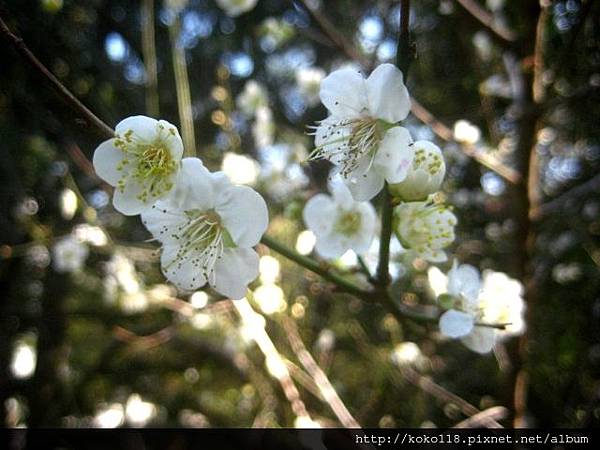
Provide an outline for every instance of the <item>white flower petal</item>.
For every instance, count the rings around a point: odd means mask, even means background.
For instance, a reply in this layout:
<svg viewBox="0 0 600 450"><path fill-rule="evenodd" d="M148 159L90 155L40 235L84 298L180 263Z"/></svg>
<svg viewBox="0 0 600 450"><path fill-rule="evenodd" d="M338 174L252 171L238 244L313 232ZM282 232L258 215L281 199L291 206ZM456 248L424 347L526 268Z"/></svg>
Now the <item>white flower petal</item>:
<svg viewBox="0 0 600 450"><path fill-rule="evenodd" d="M476 303L479 295L481 284L479 272L475 267L467 264L463 264L458 267L455 262L454 266L448 273L448 292L449 294L457 297L462 296L472 304Z"/></svg>
<svg viewBox="0 0 600 450"><path fill-rule="evenodd" d="M184 158L181 163L181 168L178 172L174 187L167 196L167 201L176 208L184 210L200 210L205 211L213 208L215 203L214 200L215 195L213 188L212 177L210 173L203 164L201 160L197 158Z"/></svg>
<svg viewBox="0 0 600 450"><path fill-rule="evenodd" d="M214 289L220 293L232 299L240 299L246 295L248 283L256 279L259 273L259 256L253 249L245 248L236 248L234 249L226 249L223 254L221 259L215 264L215 280Z"/></svg>
<svg viewBox="0 0 600 450"><path fill-rule="evenodd" d="M366 81L366 86L370 113L375 117L390 123L395 123L405 119L410 111L411 104L408 92L403 82L403 76L401 71L392 64L382 64L375 69Z"/></svg>
<svg viewBox="0 0 600 450"><path fill-rule="evenodd" d="M173 158L177 161L181 160L182 155L184 150L183 142L178 130L174 125L164 120L160 120L158 123L159 126L162 126L165 131L161 134L163 140L169 149Z"/></svg>
<svg viewBox="0 0 600 450"><path fill-rule="evenodd" d="M161 259L161 267L164 274L168 279L180 289L185 290L194 290L199 288L205 284L207 280L197 266L192 262L197 256L193 251L182 257L176 257L181 247L174 245L165 245L162 250Z"/></svg>
<svg viewBox="0 0 600 450"><path fill-rule="evenodd" d="M138 198L143 189L138 183L130 179L125 185L123 192L119 189L115 189L113 196L113 205L116 210L125 215L130 216L137 215L151 207L151 204L145 203Z"/></svg>
<svg viewBox="0 0 600 450"><path fill-rule="evenodd" d="M482 354L489 353L494 347L496 340L495 328L478 326L473 329L471 333L461 339L462 343L468 348L474 351Z"/></svg>
<svg viewBox="0 0 600 450"><path fill-rule="evenodd" d="M411 145L412 139L408 130L402 127L392 127L385 135L377 151L374 161L374 166L385 178L390 183L399 183L405 179L412 164L414 157L414 151Z"/></svg>
<svg viewBox="0 0 600 450"><path fill-rule="evenodd" d="M430 287L434 293L435 297L439 297L439 296L448 292L447 286L448 284L448 279L446 275L438 268L432 265L428 270L427 274Z"/></svg>
<svg viewBox="0 0 600 450"><path fill-rule="evenodd" d="M162 243L173 242L178 241L173 236L179 232L177 228L183 225L187 222L186 216L182 213L171 209L171 204L166 201L158 201L150 208L142 212L141 216L142 222L155 239Z"/></svg>
<svg viewBox="0 0 600 450"><path fill-rule="evenodd" d="M331 177L328 186L329 190L331 193L335 202L343 208L349 208L354 202L352 195L342 178L339 174L334 175L336 176Z"/></svg>
<svg viewBox="0 0 600 450"><path fill-rule="evenodd" d="M440 317L439 324L440 331L445 335L452 338L456 338L465 336L473 330L474 324L474 318L472 315L456 310L448 310Z"/></svg>
<svg viewBox="0 0 600 450"><path fill-rule="evenodd" d="M325 194L317 194L308 201L305 206L303 212L303 218L307 227L318 237L328 234L331 230L333 226L333 222L332 218L335 217L336 211L336 206L331 197Z"/></svg>
<svg viewBox="0 0 600 450"><path fill-rule="evenodd" d="M130 129L136 137L144 141L152 141L156 138L158 130L158 120L146 116L138 115L129 117L119 122L115 128L115 130L118 135L122 135Z"/></svg>
<svg viewBox="0 0 600 450"><path fill-rule="evenodd" d="M315 131L315 146L323 151L325 158L334 164L339 164L343 158L343 152L348 149L348 141L349 137L352 133L352 126L348 125L342 126L338 124L345 120L334 116L330 116L321 122Z"/></svg>
<svg viewBox="0 0 600 450"><path fill-rule="evenodd" d="M333 259L341 257L350 247L350 243L346 237L338 233L332 232L326 235L317 236L317 240L315 246L315 250L322 258L329 259Z"/></svg>
<svg viewBox="0 0 600 450"><path fill-rule="evenodd" d="M341 69L333 72L324 79L321 84L320 97L322 102L332 114L344 117L354 117L359 115L367 106L366 86L364 77L357 71L350 69Z"/></svg>
<svg viewBox="0 0 600 450"><path fill-rule="evenodd" d="M385 181L383 176L375 170L369 170L366 174L358 176L350 180L345 180L345 182L352 194L353 198L357 201L367 201L371 199L380 192L384 185Z"/></svg>
<svg viewBox="0 0 600 450"><path fill-rule="evenodd" d="M96 149L93 156L93 164L97 175L112 186L116 186L123 173L116 168L124 158L124 153L120 150L114 147L112 138L100 144Z"/></svg>
<svg viewBox="0 0 600 450"><path fill-rule="evenodd" d="M354 242L351 244L350 248L360 255L367 253L375 236L376 226L376 211L372 204L368 202L361 202L356 205L356 208L361 215L361 224L360 229L354 238Z"/></svg>
<svg viewBox="0 0 600 450"><path fill-rule="evenodd" d="M268 225L268 212L266 204L262 196L251 188L246 186L232 186L224 191L218 192L215 207L216 212L220 215L223 224L231 236L234 242L240 247L251 247L257 244L267 229Z"/></svg>

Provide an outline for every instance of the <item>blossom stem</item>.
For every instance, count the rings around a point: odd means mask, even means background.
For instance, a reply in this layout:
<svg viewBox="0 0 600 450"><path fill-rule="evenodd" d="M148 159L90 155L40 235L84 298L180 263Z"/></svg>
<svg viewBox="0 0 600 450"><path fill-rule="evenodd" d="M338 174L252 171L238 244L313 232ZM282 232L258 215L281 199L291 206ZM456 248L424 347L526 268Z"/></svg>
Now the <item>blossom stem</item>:
<svg viewBox="0 0 600 450"><path fill-rule="evenodd" d="M323 265L308 257L301 255L293 250L282 244L275 239L265 234L261 239L261 243L278 253L305 268L313 272L336 285L340 290L354 295L360 298L366 299L371 296L370 292L362 289L343 277L332 272L329 266Z"/></svg>
<svg viewBox="0 0 600 450"><path fill-rule="evenodd" d="M389 273L390 239L391 241L393 212L392 195L389 193L387 181L384 188L381 221L382 225L380 239L379 260L377 271L377 283L380 289L384 289L389 284L391 280ZM405 84L407 79L407 75L410 64L414 58L414 48L410 41L409 27L410 11L410 0L401 0L400 5L400 27L396 59L396 66L402 71Z"/></svg>

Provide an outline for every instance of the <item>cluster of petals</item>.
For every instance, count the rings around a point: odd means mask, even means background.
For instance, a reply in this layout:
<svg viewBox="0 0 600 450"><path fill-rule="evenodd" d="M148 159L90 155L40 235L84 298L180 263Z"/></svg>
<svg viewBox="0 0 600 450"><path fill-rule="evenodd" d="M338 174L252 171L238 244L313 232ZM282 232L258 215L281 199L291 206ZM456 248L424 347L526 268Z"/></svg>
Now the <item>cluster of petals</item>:
<svg viewBox="0 0 600 450"><path fill-rule="evenodd" d="M183 152L183 142L176 127L166 121L143 116L135 116L124 119L116 126L115 137L103 142L96 150L93 157L93 165L98 176L114 187L113 206L124 215L138 215L159 199L167 195L172 188L178 173Z"/></svg>
<svg viewBox="0 0 600 450"><path fill-rule="evenodd" d="M454 227L458 224L456 217L447 206L427 201L422 202L412 202L402 203L394 209L394 231L403 247L412 251L418 256L430 262L442 262L448 260L444 249L450 245L455 239Z"/></svg>
<svg viewBox="0 0 600 450"><path fill-rule="evenodd" d="M268 225L268 211L263 198L250 187L234 185L223 172L211 173L198 158L182 158L183 145L177 129L166 121L160 121L144 116L136 116L125 119L117 125L115 137L102 143L94 152L94 166L98 175L116 188L113 199L114 208L126 215L141 214L144 225L162 245L161 267L167 279L182 290L193 290L208 284L221 294L237 300L246 294L248 284L258 276L258 256L253 248L260 240Z"/></svg>
<svg viewBox="0 0 600 450"><path fill-rule="evenodd" d="M371 200L384 186L385 182L398 183L405 179L413 160L412 139L408 130L396 124L406 118L410 110L410 101L408 92L404 84L402 72L392 64L382 64L375 69L366 80L361 73L352 69L342 69L332 72L321 82L320 95L321 100L331 114L314 128L315 148L311 155L311 159L325 159L333 163L350 190L355 200L360 201Z"/></svg>
<svg viewBox="0 0 600 450"><path fill-rule="evenodd" d="M342 256L349 248L358 254L363 254L368 251L375 233L376 223L376 211L369 202L358 202L353 199L347 187L337 176L329 182L329 188L332 195L322 194L317 194L308 201L303 212L303 217L307 226L314 234L316 238L315 250L322 258L334 259Z"/></svg>
<svg viewBox="0 0 600 450"><path fill-rule="evenodd" d="M445 275L435 267L430 268L428 275L431 286L437 296L439 302L446 310L440 317L439 325L441 333L451 338L460 338L464 345L477 353L487 353L492 350L497 340L522 333L524 329L523 313L522 284L501 272L485 271L482 282L479 271L474 267L466 264L458 265L455 261L451 270Z"/></svg>

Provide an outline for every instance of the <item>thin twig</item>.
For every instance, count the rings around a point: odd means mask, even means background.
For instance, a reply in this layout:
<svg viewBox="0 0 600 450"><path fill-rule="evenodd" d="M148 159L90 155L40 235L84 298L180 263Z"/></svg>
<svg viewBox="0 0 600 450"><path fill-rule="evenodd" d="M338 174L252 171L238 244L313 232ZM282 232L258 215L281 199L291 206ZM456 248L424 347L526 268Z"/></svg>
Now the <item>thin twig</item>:
<svg viewBox="0 0 600 450"><path fill-rule="evenodd" d="M505 419L508 415L509 412L507 408L500 406L496 406L487 409L476 414L456 424L453 428L477 428L484 427L492 421L499 421Z"/></svg>
<svg viewBox="0 0 600 450"><path fill-rule="evenodd" d="M430 395L446 403L452 403L459 407L464 414L471 417L482 414L480 410L459 396L447 390L429 378L420 374L415 370L409 367L404 367L399 370L404 378L412 384L418 387ZM491 428L504 428L492 418L479 416L482 425Z"/></svg>
<svg viewBox="0 0 600 450"><path fill-rule="evenodd" d="M270 372L279 382L283 390L286 397L290 403L293 412L297 418L312 421L304 403L300 398L300 394L292 379L286 364L276 348L273 342L267 333L262 322L262 316L254 311L254 310L246 298L232 302L242 320L252 331L252 337L265 357L267 366Z"/></svg>
<svg viewBox="0 0 600 450"><path fill-rule="evenodd" d="M513 44L517 37L514 32L496 21L494 15L481 6L476 0L456 0L460 5L482 24L495 34L498 37L509 44Z"/></svg>
<svg viewBox="0 0 600 450"><path fill-rule="evenodd" d="M89 125L96 129L98 133L107 139L113 137L114 133L112 129L77 99L37 58L24 43L23 39L11 32L4 20L0 16L0 32L18 53L38 72L44 76L52 87L67 104L72 109Z"/></svg>
<svg viewBox="0 0 600 450"><path fill-rule="evenodd" d="M157 71L157 61L155 37L155 27L154 0L142 0L141 10L142 34L142 45L146 75L146 110L149 116L156 118L159 116L158 76Z"/></svg>
<svg viewBox="0 0 600 450"><path fill-rule="evenodd" d="M347 428L361 428L360 424L357 422L348 410L324 372L318 365L306 348L300 336L296 325L294 321L285 315L281 320L292 349L307 372L311 376L323 397L330 407L342 425Z"/></svg>

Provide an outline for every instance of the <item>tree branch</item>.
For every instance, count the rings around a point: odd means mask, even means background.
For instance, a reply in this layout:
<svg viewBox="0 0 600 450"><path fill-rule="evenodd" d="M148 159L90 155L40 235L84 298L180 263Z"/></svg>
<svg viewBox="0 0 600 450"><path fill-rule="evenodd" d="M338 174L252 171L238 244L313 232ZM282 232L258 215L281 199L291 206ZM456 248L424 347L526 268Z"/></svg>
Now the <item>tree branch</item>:
<svg viewBox="0 0 600 450"><path fill-rule="evenodd" d="M44 76L51 86L64 101L73 110L86 122L88 126L95 128L99 135L107 139L113 137L114 133L112 129L77 99L38 59L29 49L25 44L23 40L12 32L0 16L0 32L12 47L39 73Z"/></svg>
<svg viewBox="0 0 600 450"><path fill-rule="evenodd" d="M513 44L516 40L517 36L513 31L503 26L496 21L494 15L485 9L475 0L456 0L460 5L482 24L492 32L506 44Z"/></svg>

